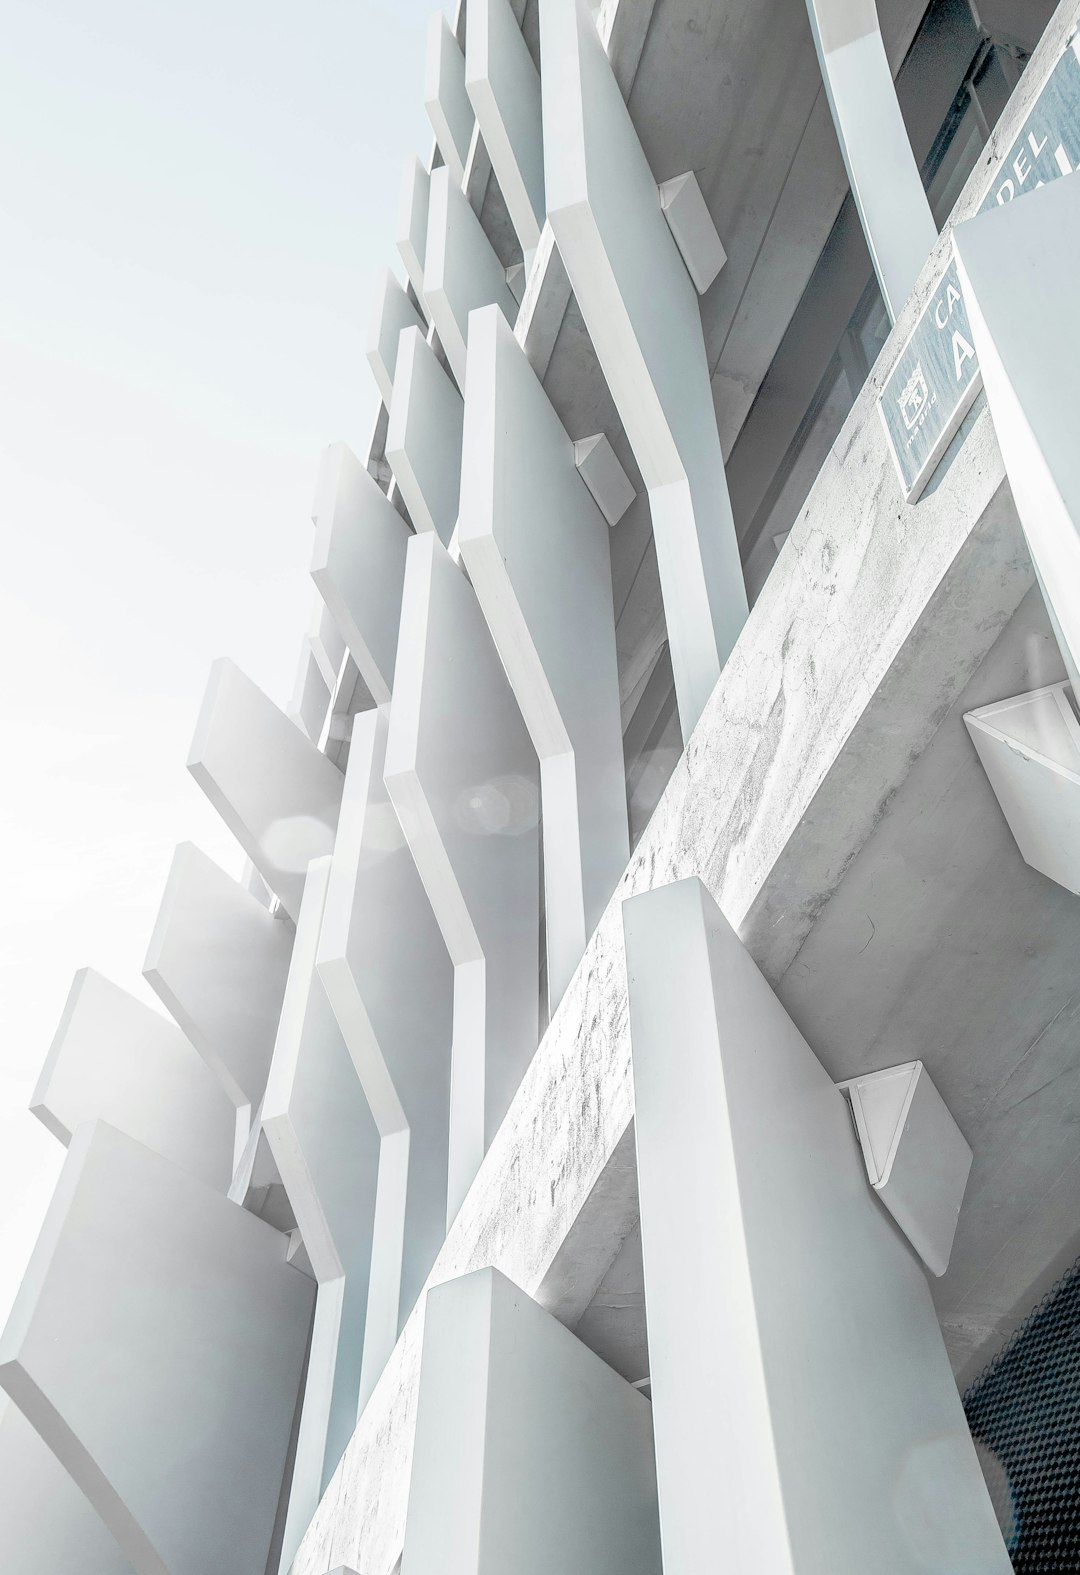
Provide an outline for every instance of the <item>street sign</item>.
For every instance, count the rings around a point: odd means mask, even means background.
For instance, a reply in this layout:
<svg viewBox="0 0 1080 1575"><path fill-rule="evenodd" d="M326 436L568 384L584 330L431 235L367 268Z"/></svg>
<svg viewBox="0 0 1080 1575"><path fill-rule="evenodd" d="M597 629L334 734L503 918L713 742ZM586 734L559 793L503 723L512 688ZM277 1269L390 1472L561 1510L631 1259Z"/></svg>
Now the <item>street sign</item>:
<svg viewBox="0 0 1080 1575"><path fill-rule="evenodd" d="M981 388L982 382L954 259L950 259L882 389L877 402L907 501L916 502ZM1080 167L1080 34L1074 34L1047 80L1013 144L998 167L980 212L1012 200Z"/></svg>

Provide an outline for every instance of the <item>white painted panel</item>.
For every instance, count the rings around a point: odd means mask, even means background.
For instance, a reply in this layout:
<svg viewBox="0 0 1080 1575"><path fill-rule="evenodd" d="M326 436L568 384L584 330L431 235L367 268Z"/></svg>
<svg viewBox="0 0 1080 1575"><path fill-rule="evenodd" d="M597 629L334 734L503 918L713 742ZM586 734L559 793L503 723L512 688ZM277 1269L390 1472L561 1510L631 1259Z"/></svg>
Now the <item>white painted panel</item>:
<svg viewBox="0 0 1080 1575"><path fill-rule="evenodd" d="M471 315L458 543L541 763L548 982L552 1007L557 1004L630 857L608 526L577 468L574 447L508 324L495 306Z"/></svg>
<svg viewBox="0 0 1080 1575"><path fill-rule="evenodd" d="M82 969L75 974L63 1013L31 1100L31 1110L66 1146L81 1122L101 1118L180 1165L224 1193L231 1179L236 1113L210 1069L175 1025L92 969Z"/></svg>
<svg viewBox="0 0 1080 1575"><path fill-rule="evenodd" d="M401 1575L553 1575L661 1575L650 1404L561 1324L498 1272L487 1268L437 1287L428 1293L411 1482Z"/></svg>
<svg viewBox="0 0 1080 1575"><path fill-rule="evenodd" d="M1080 447L1076 439L1075 406L1076 369L1080 361L1080 308L1073 285L1080 240L1080 183L1069 175L983 213L955 228L953 239L974 344L1009 481L1040 584L1072 681L1080 691Z"/></svg>
<svg viewBox="0 0 1080 1575"><path fill-rule="evenodd" d="M407 327L418 327L424 331L424 321L393 273L388 268L380 273L368 336L367 356L384 405L388 408L391 402L400 334Z"/></svg>
<svg viewBox="0 0 1080 1575"><path fill-rule="evenodd" d="M0 1400L0 1567L6 1575L70 1575L133 1575L132 1568L101 1519L55 1456L12 1402Z"/></svg>
<svg viewBox="0 0 1080 1575"><path fill-rule="evenodd" d="M397 230L397 248L418 299L423 299L423 279L428 217L430 175L417 157L407 163L403 179Z"/></svg>
<svg viewBox="0 0 1080 1575"><path fill-rule="evenodd" d="M425 62L425 106L443 160L457 186L463 185L475 118L465 88L465 63L463 53L442 10L431 13L429 18Z"/></svg>
<svg viewBox="0 0 1080 1575"><path fill-rule="evenodd" d="M665 1575L698 1575L721 1546L733 1568L797 1575L927 1575L1007 1575L1011 1568L980 1472L922 1268L866 1184L862 1158L844 1100L699 880L687 880L634 897L624 905L645 1286Z"/></svg>
<svg viewBox="0 0 1080 1575"><path fill-rule="evenodd" d="M176 848L142 973L238 1108L257 1105L264 1092L292 946L293 926L284 916L274 917L262 903L190 842Z"/></svg>
<svg viewBox="0 0 1080 1575"><path fill-rule="evenodd" d="M453 967L383 779L390 708L381 708L356 716L318 954L318 969L383 1139L360 1403L370 1392L430 1270L446 1233L447 1207L451 1045L453 1025Z"/></svg>
<svg viewBox="0 0 1080 1575"><path fill-rule="evenodd" d="M538 243L545 216L543 144L540 79L509 0L470 0L466 15L465 84L497 180L523 251L531 254Z"/></svg>
<svg viewBox="0 0 1080 1575"><path fill-rule="evenodd" d="M333 617L370 692L379 704L389 699L392 688L406 547L412 532L371 475L345 444L334 444L324 454L310 574Z"/></svg>
<svg viewBox="0 0 1080 1575"><path fill-rule="evenodd" d="M379 1134L315 964L331 866L328 858L314 861L309 868L288 981L262 1112L262 1129L267 1138L320 1289L289 1518L294 1550L354 1429L358 1408L379 1157Z"/></svg>
<svg viewBox="0 0 1080 1575"><path fill-rule="evenodd" d="M138 1575L263 1575L272 1535L308 1333L313 1285L285 1262L286 1237L104 1122L79 1127L0 1345L0 1383L81 1487Z"/></svg>
<svg viewBox="0 0 1080 1575"><path fill-rule="evenodd" d="M385 451L416 531L433 531L448 547L457 521L461 467L463 398L432 348L417 329L407 329L402 334L398 357L398 372L390 411Z"/></svg>
<svg viewBox="0 0 1080 1575"><path fill-rule="evenodd" d="M385 779L456 969L449 1212L457 1208L535 1050L538 1031L539 877L539 771L537 758L472 588L436 538L428 533L410 542L403 599L397 683L387 746Z"/></svg>
<svg viewBox="0 0 1080 1575"><path fill-rule="evenodd" d="M330 706L331 690L314 650L310 637L306 635L302 637L297 672L292 696L286 713L312 743L318 745Z"/></svg>
<svg viewBox="0 0 1080 1575"><path fill-rule="evenodd" d="M213 665L187 764L191 773L293 920L298 915L306 870L311 859L331 852L343 782L342 773L291 723L282 711L230 660L222 657Z"/></svg>
<svg viewBox="0 0 1080 1575"><path fill-rule="evenodd" d="M540 13L547 211L573 290L648 490L683 737L687 740L747 617L747 602L715 418L697 294L661 209L656 185L592 18L579 0L547 0Z"/></svg>
<svg viewBox="0 0 1080 1575"><path fill-rule="evenodd" d="M469 313L479 306L497 304L511 324L516 320L517 304L505 278L505 273L477 217L460 187L451 180L449 172L444 166L431 174L427 240L425 254L424 299L459 387L465 386L466 346Z"/></svg>
<svg viewBox="0 0 1080 1575"><path fill-rule="evenodd" d="M868 246L889 315L893 322L910 293L938 235L901 113L879 26L876 0L807 0L807 8L835 128Z"/></svg>

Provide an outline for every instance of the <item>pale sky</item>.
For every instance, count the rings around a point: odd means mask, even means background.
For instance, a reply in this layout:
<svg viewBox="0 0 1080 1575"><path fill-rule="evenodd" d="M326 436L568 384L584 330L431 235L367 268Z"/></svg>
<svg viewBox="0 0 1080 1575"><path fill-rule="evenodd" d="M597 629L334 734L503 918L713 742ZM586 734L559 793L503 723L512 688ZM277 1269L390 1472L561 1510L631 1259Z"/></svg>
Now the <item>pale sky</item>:
<svg viewBox="0 0 1080 1575"><path fill-rule="evenodd" d="M390 263L403 160L431 147L422 101L426 4L405 0L7 0L0 66L0 503L5 538L0 593L0 819L6 879L0 914L0 1323L6 1317L64 1153L25 1108L76 969L89 964L150 1001L139 975L174 844L190 838L236 874L243 858L183 768L208 670L215 656L229 654L280 704L288 702L312 602L310 509L321 448L342 438L364 453L377 401L363 351L376 271Z"/></svg>

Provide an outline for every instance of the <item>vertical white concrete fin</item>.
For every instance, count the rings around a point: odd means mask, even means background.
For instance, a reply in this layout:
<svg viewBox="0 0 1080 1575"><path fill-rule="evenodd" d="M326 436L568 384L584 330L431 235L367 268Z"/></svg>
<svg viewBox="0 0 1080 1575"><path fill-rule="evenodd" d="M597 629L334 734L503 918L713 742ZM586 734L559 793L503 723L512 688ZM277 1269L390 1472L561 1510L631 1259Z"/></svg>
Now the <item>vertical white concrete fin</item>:
<svg viewBox="0 0 1080 1575"><path fill-rule="evenodd" d="M460 484L463 411L463 399L433 349L417 328L403 330L398 353L397 371L386 441L386 452L416 532L431 531L448 547L457 521Z"/></svg>
<svg viewBox="0 0 1080 1575"><path fill-rule="evenodd" d="M461 553L541 764L549 996L554 1007L561 997L629 856L629 851L608 526L578 471L574 447L508 324L495 306L470 317L459 543Z"/></svg>
<svg viewBox="0 0 1080 1575"><path fill-rule="evenodd" d="M697 293L664 215L654 179L591 15L577 0L547 0L540 17L547 212L566 271L649 494L683 739L688 739L745 620L747 601L716 423Z"/></svg>
<svg viewBox="0 0 1080 1575"><path fill-rule="evenodd" d="M418 158L413 158L405 167L400 201L396 245L418 299L423 299L423 282L428 216L430 176Z"/></svg>
<svg viewBox="0 0 1080 1575"><path fill-rule="evenodd" d="M904 123L880 31L876 0L807 0L808 13L831 111L853 195L890 319L894 322L938 236Z"/></svg>
<svg viewBox="0 0 1080 1575"><path fill-rule="evenodd" d="M383 403L388 409L391 402L399 339L402 331L409 327L417 327L424 333L426 324L393 273L387 268L380 276L375 297L366 353Z"/></svg>
<svg viewBox="0 0 1080 1575"><path fill-rule="evenodd" d="M540 79L509 0L470 0L466 20L465 84L496 177L523 251L530 254L538 243L545 217L543 146Z"/></svg>
<svg viewBox="0 0 1080 1575"><path fill-rule="evenodd" d="M320 501L310 571L314 582L333 617L369 691L378 704L388 701L392 692L406 548L412 532L377 483L345 444L334 444L325 453L319 491Z"/></svg>
<svg viewBox="0 0 1080 1575"><path fill-rule="evenodd" d="M477 307L496 303L512 325L518 306L506 281L505 272L468 200L445 167L432 171L424 275L424 300L459 388L464 386L466 367L466 347L469 313Z"/></svg>
<svg viewBox="0 0 1080 1575"><path fill-rule="evenodd" d="M341 773L232 661L222 657L213 666L188 758L187 767L293 920L298 916L308 862L332 849L343 782Z"/></svg>
<svg viewBox="0 0 1080 1575"><path fill-rule="evenodd" d="M463 184L475 116L465 87L465 61L463 53L442 10L431 13L428 25L424 88L425 108L445 165L459 189Z"/></svg>
<svg viewBox="0 0 1080 1575"><path fill-rule="evenodd" d="M643 1256L665 1575L697 1575L721 1544L735 1568L797 1572L819 1569L824 1545L831 1575L864 1575L868 1567L915 1575L929 1567L976 1569L1007 1575L1010 1565L980 1471L922 1269L870 1190L845 1102L700 881L687 880L632 898L624 906Z"/></svg>

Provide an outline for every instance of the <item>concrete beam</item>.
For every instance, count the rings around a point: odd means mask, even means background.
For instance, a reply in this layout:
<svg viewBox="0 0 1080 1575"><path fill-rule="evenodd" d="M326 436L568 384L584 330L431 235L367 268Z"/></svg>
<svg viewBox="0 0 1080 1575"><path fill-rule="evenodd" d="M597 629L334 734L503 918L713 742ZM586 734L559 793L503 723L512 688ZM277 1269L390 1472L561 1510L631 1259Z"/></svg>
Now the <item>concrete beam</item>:
<svg viewBox="0 0 1080 1575"><path fill-rule="evenodd" d="M360 1382L379 1167L379 1133L316 966L331 860L314 860L308 871L291 966L260 1121L294 1214L319 1288L285 1535L283 1569L287 1565L352 1434L360 1405Z"/></svg>
<svg viewBox="0 0 1080 1575"><path fill-rule="evenodd" d="M234 1575L265 1575L308 1335L314 1286L285 1262L286 1237L113 1127L97 1122L84 1124L75 1135L40 1237L0 1342L0 1383L69 1473L138 1575L200 1575L227 1569Z"/></svg>
<svg viewBox="0 0 1080 1575"><path fill-rule="evenodd" d="M846 1104L699 879L688 879L635 897L624 906L639 1193L665 1575L695 1575L721 1544L739 1568L858 1575L870 1566L905 1575L958 1567L1007 1575L1011 1567L982 1476L922 1269L870 1194Z"/></svg>
<svg viewBox="0 0 1080 1575"><path fill-rule="evenodd" d="M343 784L343 775L229 658L222 658L213 664L187 763L190 772L293 920L298 917L306 869L312 858L331 852Z"/></svg>
<svg viewBox="0 0 1080 1575"><path fill-rule="evenodd" d="M541 764L548 992L552 1007L558 1003L629 857L629 847L608 525L578 470L574 447L501 312L492 306L471 314L458 545Z"/></svg>
<svg viewBox="0 0 1080 1575"><path fill-rule="evenodd" d="M661 1575L651 1411L648 1401L504 1276L488 1268L430 1291L425 1321L415 1449L401 1575L508 1575Z"/></svg>
<svg viewBox="0 0 1080 1575"><path fill-rule="evenodd" d="M655 181L593 20L581 0L548 0L541 11L546 189L549 219L572 287L648 491L684 742L689 738L747 617L747 603L714 411L697 294L663 214Z"/></svg>
<svg viewBox="0 0 1080 1575"><path fill-rule="evenodd" d="M434 350L417 328L404 330L398 353L398 374L392 399L385 449L416 532L433 531L445 546L449 546L458 517L464 408L463 398L439 360Z"/></svg>
<svg viewBox="0 0 1080 1575"><path fill-rule="evenodd" d="M319 942L317 968L380 1134L382 1146L360 1390L362 1407L380 1374L442 1244L448 1223L447 1207L451 1048L453 1029L453 967L383 779L389 723L389 707L358 714L354 727L343 802Z"/></svg>
<svg viewBox="0 0 1080 1575"><path fill-rule="evenodd" d="M418 299L423 299L423 280L430 188L430 174L418 158L414 157L405 165L399 208L396 245L410 281Z"/></svg>
<svg viewBox="0 0 1080 1575"><path fill-rule="evenodd" d="M527 258L535 251L545 219L544 166L540 78L509 0L472 0L466 14L465 87L517 236Z"/></svg>
<svg viewBox="0 0 1080 1575"><path fill-rule="evenodd" d="M169 1021L92 969L81 969L75 974L64 1010L31 1099L30 1110L67 1147L81 1122L102 1119L191 1172L206 1184L225 1192L231 1179L237 1115L216 1078L184 1035Z"/></svg>
<svg viewBox="0 0 1080 1575"><path fill-rule="evenodd" d="M537 758L473 590L436 538L428 533L410 542L402 604L400 666L386 752L385 780L456 970L448 1213L456 1212L534 1054L538 1035L539 885L539 771Z"/></svg>
<svg viewBox="0 0 1080 1575"><path fill-rule="evenodd" d="M346 444L336 444L325 450L310 574L342 634L364 681L377 704L388 701L392 690L406 547L411 535L408 525Z"/></svg>
<svg viewBox="0 0 1080 1575"><path fill-rule="evenodd" d="M466 197L445 167L432 171L424 275L424 300L458 385L465 386L467 327L470 312L483 305L497 304L512 325L517 315L517 304L506 280L505 272Z"/></svg>
<svg viewBox="0 0 1080 1575"><path fill-rule="evenodd" d="M293 941L293 926L283 917L274 917L258 899L230 877L192 843L177 846L142 970L145 978L240 1111L258 1105L265 1088Z"/></svg>

